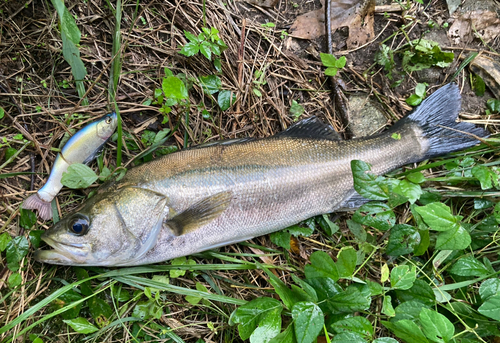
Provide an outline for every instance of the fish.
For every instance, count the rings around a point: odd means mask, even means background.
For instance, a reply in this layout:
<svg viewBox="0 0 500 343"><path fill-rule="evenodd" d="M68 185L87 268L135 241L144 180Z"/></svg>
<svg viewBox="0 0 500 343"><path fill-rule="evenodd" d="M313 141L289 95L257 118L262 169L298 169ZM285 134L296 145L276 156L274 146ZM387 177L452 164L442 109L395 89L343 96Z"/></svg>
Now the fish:
<svg viewBox="0 0 500 343"><path fill-rule="evenodd" d="M117 127L117 115L113 112L87 125L73 135L66 143L62 149L57 155L47 182L37 192L26 199L22 204L22 208L27 209L34 209L38 211L38 216L44 220L48 220L52 218L51 202L63 187L61 181L63 173L67 171L68 167L72 164L77 163L90 164L100 152Z"/></svg>
<svg viewBox="0 0 500 343"><path fill-rule="evenodd" d="M277 135L261 139L245 138L206 144L172 153L130 169L122 179L105 184L79 209L65 217L45 232L42 236L49 248L36 250L34 257L39 262L63 265L88 266L129 266L155 263L243 241L280 230L319 214L334 212L356 196L351 168L351 160L361 160L371 164L373 173L380 175L407 164L417 162L477 145L477 138L489 136L487 131L470 123L456 122L461 106L460 92L456 85L450 84L442 87L422 102L420 106L383 133L359 139L342 140L333 128L314 117L303 120Z"/></svg>

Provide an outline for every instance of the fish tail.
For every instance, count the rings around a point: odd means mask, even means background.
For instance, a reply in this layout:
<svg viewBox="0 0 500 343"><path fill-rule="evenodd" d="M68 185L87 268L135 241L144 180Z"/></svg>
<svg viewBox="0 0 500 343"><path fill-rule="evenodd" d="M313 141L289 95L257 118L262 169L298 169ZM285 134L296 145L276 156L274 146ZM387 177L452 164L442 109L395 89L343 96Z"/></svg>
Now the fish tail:
<svg viewBox="0 0 500 343"><path fill-rule="evenodd" d="M42 200L37 192L29 197L23 202L22 207L22 208L27 209L34 209L38 210L38 216L44 220L48 220L52 218L52 213L51 202L44 201L43 198Z"/></svg>
<svg viewBox="0 0 500 343"><path fill-rule="evenodd" d="M477 127L473 124L464 122L457 122L457 118L461 108L461 98L458 86L450 83L449 85L443 86L426 99L411 113L393 126L397 131L397 127L411 123L416 123L420 129L424 144L427 148L422 159L426 159L465 149L478 144L478 138L488 137L489 133L481 127Z"/></svg>

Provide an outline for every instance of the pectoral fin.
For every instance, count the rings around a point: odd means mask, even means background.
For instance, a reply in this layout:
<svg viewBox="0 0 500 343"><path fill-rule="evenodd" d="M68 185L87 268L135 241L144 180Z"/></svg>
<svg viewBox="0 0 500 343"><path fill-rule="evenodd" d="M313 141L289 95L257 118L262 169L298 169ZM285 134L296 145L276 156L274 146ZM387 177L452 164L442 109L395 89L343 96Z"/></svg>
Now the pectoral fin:
<svg viewBox="0 0 500 343"><path fill-rule="evenodd" d="M230 203L232 198L232 192L221 192L206 198L196 203L167 221L166 224L172 231L177 236L191 232L208 224L222 214L226 210Z"/></svg>

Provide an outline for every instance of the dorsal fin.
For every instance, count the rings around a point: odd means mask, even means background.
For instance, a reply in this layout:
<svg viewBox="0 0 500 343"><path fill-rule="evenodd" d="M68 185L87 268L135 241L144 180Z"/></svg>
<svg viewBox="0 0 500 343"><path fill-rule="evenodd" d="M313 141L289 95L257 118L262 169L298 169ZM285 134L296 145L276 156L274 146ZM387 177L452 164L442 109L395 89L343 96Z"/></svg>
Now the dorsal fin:
<svg viewBox="0 0 500 343"><path fill-rule="evenodd" d="M277 134L276 137L283 137L306 138L318 139L339 140L343 140L339 133L334 130L331 126L324 123L316 117L314 116L309 118L302 120L288 128L288 129Z"/></svg>

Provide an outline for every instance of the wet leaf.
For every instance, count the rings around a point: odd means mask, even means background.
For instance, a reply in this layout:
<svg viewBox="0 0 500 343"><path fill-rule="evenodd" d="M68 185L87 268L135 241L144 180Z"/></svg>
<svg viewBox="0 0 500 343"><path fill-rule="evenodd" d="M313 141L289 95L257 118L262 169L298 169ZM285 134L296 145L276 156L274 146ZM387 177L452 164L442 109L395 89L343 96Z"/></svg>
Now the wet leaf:
<svg viewBox="0 0 500 343"><path fill-rule="evenodd" d="M357 257L356 250L352 247L345 247L340 250L338 255L336 264L338 271L339 278L347 278L352 277L356 267Z"/></svg>
<svg viewBox="0 0 500 343"><path fill-rule="evenodd" d="M277 317L281 318L280 314L283 308L281 304L278 300L266 297L260 297L262 298L257 298L238 308L231 314L230 321L230 325L238 324L238 331L241 339L245 340L251 337L258 325L260 325L264 321L266 329L276 330L275 336L280 332L281 324L277 325L277 322L267 317Z"/></svg>
<svg viewBox="0 0 500 343"><path fill-rule="evenodd" d="M394 193L395 192L404 196L408 199L411 204L415 203L420 197L421 194L423 193L421 188L420 185L410 182L406 180L402 180L394 189Z"/></svg>
<svg viewBox="0 0 500 343"><path fill-rule="evenodd" d="M17 272L15 272L11 274L8 279L8 284L10 288L14 288L18 286L22 283L22 276Z"/></svg>
<svg viewBox="0 0 500 343"><path fill-rule="evenodd" d="M368 295L367 297L362 294L358 289L353 286L349 286L346 290L336 294L327 300L328 308L334 313L346 313L366 310L370 305L371 301L371 297Z"/></svg>
<svg viewBox="0 0 500 343"><path fill-rule="evenodd" d="M442 232L437 236L435 248L439 250L461 250L467 248L471 243L471 237L469 233L462 226L458 226L450 231Z"/></svg>
<svg viewBox="0 0 500 343"><path fill-rule="evenodd" d="M484 281L482 283L479 290L479 293L483 302L488 300L491 297L500 294L500 279L496 278L492 278Z"/></svg>
<svg viewBox="0 0 500 343"><path fill-rule="evenodd" d="M188 99L188 95L186 87L184 83L178 77L172 76L167 77L163 78L162 85L162 89L164 94L166 98L171 98L179 100Z"/></svg>
<svg viewBox="0 0 500 343"><path fill-rule="evenodd" d="M426 181L425 176L420 172L415 172L407 175L406 177L409 181L413 183L418 184L422 183Z"/></svg>
<svg viewBox="0 0 500 343"><path fill-rule="evenodd" d="M235 103L236 99L236 94L233 94L231 91L227 90L221 90L218 95L218 104L221 110L224 111L228 109L231 105Z"/></svg>
<svg viewBox="0 0 500 343"><path fill-rule="evenodd" d="M493 187L493 185L498 185L498 175L489 168L485 166L481 165L477 165L473 167L471 171L473 176L479 180L481 185L481 188L484 190L489 189Z"/></svg>
<svg viewBox="0 0 500 343"><path fill-rule="evenodd" d="M489 275L490 274L489 270L485 266L485 265L472 256L467 256L460 259L454 264L450 270L450 272L456 275L465 276L477 276L477 277Z"/></svg>
<svg viewBox="0 0 500 343"><path fill-rule="evenodd" d="M419 317L422 325L423 331L426 337L432 341L440 343L450 341L454 334L455 330L453 324L443 315L435 311L428 309L424 308L420 313Z"/></svg>
<svg viewBox="0 0 500 343"><path fill-rule="evenodd" d="M0 252L2 252L7 248L8 244L12 239L10 235L6 232L5 232L1 234L0 235Z"/></svg>
<svg viewBox="0 0 500 343"><path fill-rule="evenodd" d="M178 52L181 54L185 56L190 57L196 55L200 50L200 44L196 41L191 41L184 45L180 51Z"/></svg>
<svg viewBox="0 0 500 343"><path fill-rule="evenodd" d="M305 274L308 279L323 277L327 277L332 279L336 282L339 278L339 274L338 269L336 265L330 256L326 253L322 251L315 251L310 257L311 264L305 265Z"/></svg>
<svg viewBox="0 0 500 343"><path fill-rule="evenodd" d="M461 220L461 216L453 216L449 207L442 203L431 203L421 207L415 207L416 212L419 213L427 225L429 225L433 230L440 231L446 231L450 230L455 229L459 226L458 222Z"/></svg>
<svg viewBox="0 0 500 343"><path fill-rule="evenodd" d="M316 338L322 329L324 324L324 316L322 311L316 304L309 302L297 302L292 308L292 317L294 321L295 336L298 343L312 343Z"/></svg>
<svg viewBox="0 0 500 343"><path fill-rule="evenodd" d="M18 236L11 240L7 244L6 251L6 255L7 265L10 270L15 271L19 268L19 264L23 258L27 255L29 248L29 244L27 239L23 236Z"/></svg>
<svg viewBox="0 0 500 343"><path fill-rule="evenodd" d="M353 343L367 343L367 341L359 334L355 332L351 332L347 331L349 332L345 332L335 335L332 341L334 343L348 343L346 342Z"/></svg>
<svg viewBox="0 0 500 343"><path fill-rule="evenodd" d="M270 240L276 245L288 250L291 248L290 243L291 234L286 230L287 229L281 231L275 232L270 234Z"/></svg>
<svg viewBox="0 0 500 343"><path fill-rule="evenodd" d="M218 76L214 75L209 75L207 76L201 76L199 77L200 83L204 92L209 94L213 94L218 93L222 85L221 80Z"/></svg>
<svg viewBox="0 0 500 343"><path fill-rule="evenodd" d="M60 309L70 304L82 299L82 296L78 293L72 290L71 290L59 296L55 301L52 302L52 307L55 309ZM83 304L79 303L68 310L60 314L63 319L71 319L76 318L79 314Z"/></svg>
<svg viewBox="0 0 500 343"><path fill-rule="evenodd" d="M77 189L87 188L99 178L92 169L86 165L79 163L74 163L68 167L67 172L63 172L61 183L68 188Z"/></svg>
<svg viewBox="0 0 500 343"><path fill-rule="evenodd" d="M293 327L293 324L289 324L287 328L282 332L269 341L269 343L295 343Z"/></svg>
<svg viewBox="0 0 500 343"><path fill-rule="evenodd" d="M368 338L374 335L374 330L372 325L369 320L363 317L359 316L354 316L356 317L352 317L337 321L330 326L334 331L338 333L347 332L352 332L357 333Z"/></svg>
<svg viewBox="0 0 500 343"><path fill-rule="evenodd" d="M82 317L78 317L78 318L67 320L63 320L63 323L64 322L70 326L77 332L83 334L87 334L92 333L98 331L98 328L88 322L88 320Z"/></svg>
<svg viewBox="0 0 500 343"><path fill-rule="evenodd" d="M382 324L392 332L399 338L408 343L428 343L427 339L420 328L413 321L409 320L402 320L395 322L390 322L382 321Z"/></svg>
<svg viewBox="0 0 500 343"><path fill-rule="evenodd" d="M416 228L405 224L399 224L393 227L391 231L388 244L386 250L386 254L393 256L398 256L406 254L412 253L416 247L420 244L421 240L420 234Z"/></svg>
<svg viewBox="0 0 500 343"><path fill-rule="evenodd" d="M416 279L416 267L411 268L407 265L401 265L394 267L391 271L391 287L394 289L406 290L411 288Z"/></svg>
<svg viewBox="0 0 500 343"><path fill-rule="evenodd" d="M359 160L354 160L350 162L353 175L354 185L355 190L362 196L371 200L387 200L392 189L391 184L389 181L380 176L370 173L371 165Z"/></svg>
<svg viewBox="0 0 500 343"><path fill-rule="evenodd" d="M396 294L399 301L404 302L416 301L426 305L427 306L432 306L435 302L435 295L432 288L428 284L422 280L417 279L411 288L403 291L401 290L396 290Z"/></svg>
<svg viewBox="0 0 500 343"><path fill-rule="evenodd" d="M113 314L114 312L110 305L102 299L96 296L94 296L87 301L88 307L93 319L100 328L101 328L109 324L109 319Z"/></svg>
<svg viewBox="0 0 500 343"><path fill-rule="evenodd" d="M20 211L20 226L27 230L31 229L36 223L37 222L37 218L36 214L32 211L21 208Z"/></svg>
<svg viewBox="0 0 500 343"><path fill-rule="evenodd" d="M490 297L478 308L478 312L490 318L500 321L500 294L497 294Z"/></svg>

